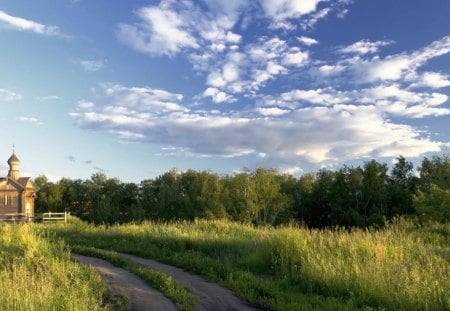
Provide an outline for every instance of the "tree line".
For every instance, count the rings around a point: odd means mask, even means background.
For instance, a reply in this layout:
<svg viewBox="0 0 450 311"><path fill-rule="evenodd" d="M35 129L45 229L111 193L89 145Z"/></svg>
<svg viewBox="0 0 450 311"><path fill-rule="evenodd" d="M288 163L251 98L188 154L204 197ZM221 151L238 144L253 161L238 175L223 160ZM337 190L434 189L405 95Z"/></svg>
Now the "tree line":
<svg viewBox="0 0 450 311"><path fill-rule="evenodd" d="M39 189L35 204L36 212L58 212L67 211L87 221L107 224L155 220L162 221L224 218L247 223L276 225L293 222L299 222L314 228L337 226L353 227L382 226L386 221L400 215L417 216L422 220L431 219L450 222L450 159L446 156L434 156L430 159L424 158L416 174L412 163L400 155L390 171L387 164L371 160L358 167L345 166L337 170L322 169L315 173L306 174L298 178L270 169L259 168L254 171L246 171L230 175L220 175L211 171L188 170L184 172L173 169L153 179L142 180L139 184L123 182L116 178L108 178L105 174L95 173L87 180L63 178L54 184L42 175L33 180Z"/></svg>

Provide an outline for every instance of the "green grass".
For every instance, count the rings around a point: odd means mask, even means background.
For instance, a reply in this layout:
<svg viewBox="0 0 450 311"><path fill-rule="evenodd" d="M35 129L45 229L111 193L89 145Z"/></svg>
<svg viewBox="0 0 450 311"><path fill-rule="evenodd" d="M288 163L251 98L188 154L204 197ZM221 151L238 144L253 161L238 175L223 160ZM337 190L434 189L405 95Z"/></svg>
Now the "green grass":
<svg viewBox="0 0 450 311"><path fill-rule="evenodd" d="M412 222L398 220L382 230L310 230L293 226L277 228L246 225L225 221L208 221L136 224L106 227L102 226L95 227L78 221L67 226L51 226L51 230L64 238L67 243L113 250L151 258L179 266L217 282L224 284L245 300L271 310L400 310L450 310L450 271L449 246L450 226L433 224L426 227L416 228Z"/></svg>
<svg viewBox="0 0 450 311"><path fill-rule="evenodd" d="M194 310L196 303L196 297L182 286L176 282L170 277L161 272L152 269L146 268L132 262L126 258L115 253L115 252L88 247L78 246L73 246L72 250L77 253L103 259L118 267L122 268L136 275L146 282L150 286L160 291L171 300L174 301L180 311L185 311Z"/></svg>
<svg viewBox="0 0 450 311"><path fill-rule="evenodd" d="M33 225L24 224L16 225L0 223L0 310L28 310L114 310L116 306L106 305L103 302L106 285L92 269L86 266L78 264L70 260L70 253L68 249L62 242L51 244L46 236L35 232Z"/></svg>

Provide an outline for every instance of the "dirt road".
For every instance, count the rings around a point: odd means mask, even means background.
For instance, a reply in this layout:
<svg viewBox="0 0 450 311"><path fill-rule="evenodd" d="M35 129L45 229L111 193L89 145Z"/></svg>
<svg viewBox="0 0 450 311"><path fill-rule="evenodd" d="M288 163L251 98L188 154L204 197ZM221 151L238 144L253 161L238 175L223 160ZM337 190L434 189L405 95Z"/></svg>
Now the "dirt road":
<svg viewBox="0 0 450 311"><path fill-rule="evenodd" d="M176 281L192 291L198 298L197 310L206 311L212 310L217 311L229 311L233 310L240 311L250 311L259 310L247 304L239 299L229 290L220 286L217 284L209 282L198 276L184 271L182 269L168 265L152 260L138 257L126 254L120 254L123 256L138 264L160 271L172 277Z"/></svg>
<svg viewBox="0 0 450 311"><path fill-rule="evenodd" d="M198 304L195 310L206 311L212 310L217 311L253 311L260 310L249 305L237 298L231 291L216 284L209 282L198 276L184 271L182 269L168 265L152 260L138 257L126 254L119 254L136 263L152 269L160 271L171 277L176 281L192 291L198 298ZM110 285L111 290L122 294L128 297L132 310L158 310L165 311L176 310L176 306L169 300L160 293L151 288L136 276L122 269L115 267L106 261L101 259L83 256L72 253L72 257L80 262L92 265Z"/></svg>
<svg viewBox="0 0 450 311"><path fill-rule="evenodd" d="M158 291L150 287L135 275L123 269L116 267L104 260L96 258L84 256L72 253L72 258L82 263L92 265L105 280L106 280L109 285L110 290L114 293L119 293L128 297L128 304L127 309L130 310L142 311L151 310L161 310L173 311L177 310L175 304Z"/></svg>

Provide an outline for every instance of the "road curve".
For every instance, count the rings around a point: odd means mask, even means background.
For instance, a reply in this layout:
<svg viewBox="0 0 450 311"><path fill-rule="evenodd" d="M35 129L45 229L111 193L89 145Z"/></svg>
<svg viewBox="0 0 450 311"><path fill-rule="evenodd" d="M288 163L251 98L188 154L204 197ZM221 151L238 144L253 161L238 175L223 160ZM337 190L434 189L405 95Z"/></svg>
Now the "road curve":
<svg viewBox="0 0 450 311"><path fill-rule="evenodd" d="M173 311L177 310L176 305L161 293L150 287L135 275L123 269L116 267L104 260L97 258L84 256L72 253L72 258L78 262L90 265L104 278L109 285L110 290L114 293L119 293L129 298L128 299L127 310L145 311L149 310L162 311Z"/></svg>
<svg viewBox="0 0 450 311"><path fill-rule="evenodd" d="M117 253L136 263L149 268L160 271L171 277L176 281L192 291L198 298L198 304L196 309L202 311L208 311L212 310L217 311L252 311L261 310L247 304L239 299L229 290L220 286L217 284L209 282L198 276L187 272L179 268L164 264L150 259L146 259L128 254Z"/></svg>

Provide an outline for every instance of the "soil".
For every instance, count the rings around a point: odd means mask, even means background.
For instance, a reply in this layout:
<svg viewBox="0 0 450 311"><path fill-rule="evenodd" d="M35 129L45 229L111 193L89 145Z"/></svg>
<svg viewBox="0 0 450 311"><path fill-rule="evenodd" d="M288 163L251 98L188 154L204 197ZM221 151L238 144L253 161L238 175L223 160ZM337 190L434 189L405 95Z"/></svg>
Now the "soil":
<svg viewBox="0 0 450 311"><path fill-rule="evenodd" d="M126 254L120 254L134 262L149 268L160 271L170 276L175 280L196 294L198 298L197 310L206 311L212 310L217 311L229 311L233 310L240 311L250 311L261 310L247 304L239 299L229 290L220 286L217 284L209 282L198 276L187 272L179 268L168 265L152 260L138 257Z"/></svg>
<svg viewBox="0 0 450 311"><path fill-rule="evenodd" d="M133 274L123 269L116 267L104 260L96 258L84 256L72 253L72 258L82 263L88 264L95 268L100 275L105 279L109 286L110 292L123 295L128 298L127 310L134 310L138 311L151 310L166 310L168 311L177 310L176 305L161 293L150 287L139 278Z"/></svg>
<svg viewBox="0 0 450 311"><path fill-rule="evenodd" d="M247 304L236 297L231 291L216 284L209 282L198 276L184 271L182 269L168 265L152 260L138 257L126 254L120 254L136 263L155 270L161 271L193 292L198 298L198 303L195 310L206 311L212 310L219 311L250 311L261 310ZM92 265L109 284L111 291L119 293L128 297L131 310L160 310L164 311L176 310L176 306L160 293L151 288L136 276L122 269L115 267L106 261L100 259L78 255L72 253L72 257L80 262Z"/></svg>

